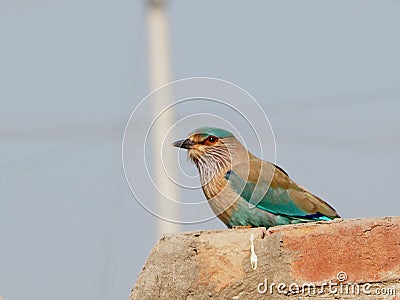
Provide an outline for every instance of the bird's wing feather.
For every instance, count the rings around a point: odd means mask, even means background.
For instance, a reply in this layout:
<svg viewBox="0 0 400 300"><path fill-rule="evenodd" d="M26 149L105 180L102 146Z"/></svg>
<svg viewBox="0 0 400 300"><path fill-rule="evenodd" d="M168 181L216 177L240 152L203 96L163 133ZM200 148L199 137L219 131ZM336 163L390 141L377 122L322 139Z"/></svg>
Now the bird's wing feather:
<svg viewBox="0 0 400 300"><path fill-rule="evenodd" d="M283 172L270 163L258 160L252 160L247 164L235 165L226 175L226 178L230 183L231 188L242 197L246 201L260 209L276 214L283 215L294 218L317 220L327 220L339 217L335 210L321 199L306 190L295 183Z"/></svg>

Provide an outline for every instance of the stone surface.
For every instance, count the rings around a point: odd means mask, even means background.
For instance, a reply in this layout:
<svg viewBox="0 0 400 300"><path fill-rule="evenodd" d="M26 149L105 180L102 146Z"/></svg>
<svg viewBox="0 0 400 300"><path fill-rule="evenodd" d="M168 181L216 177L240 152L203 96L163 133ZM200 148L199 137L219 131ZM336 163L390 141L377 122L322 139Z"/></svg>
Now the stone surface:
<svg viewBox="0 0 400 300"><path fill-rule="evenodd" d="M271 228L267 231L261 228L190 232L163 236L154 247L128 299L309 299L396 299L400 291L400 217L389 217L377 219L357 219L282 226ZM252 234L254 238L254 247L257 258L257 268L253 270L250 260L251 253L250 248Z"/></svg>

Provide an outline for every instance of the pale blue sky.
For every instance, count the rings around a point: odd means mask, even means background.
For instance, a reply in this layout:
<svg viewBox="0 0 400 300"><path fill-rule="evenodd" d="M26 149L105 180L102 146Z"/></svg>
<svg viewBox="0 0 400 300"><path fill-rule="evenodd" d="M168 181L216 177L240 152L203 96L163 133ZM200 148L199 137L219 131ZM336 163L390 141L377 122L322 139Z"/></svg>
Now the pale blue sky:
<svg viewBox="0 0 400 300"><path fill-rule="evenodd" d="M2 0L0 4L0 98L2 103L0 113L0 202L0 293L6 300L35 299L126 299L148 254L156 240L154 217L143 209L132 196L125 181L121 160L121 145L124 127L133 109L148 92L147 50L144 1L74 0ZM400 3L396 1L250 1L173 0L168 8L172 41L173 79L197 76L211 76L231 81L250 92L260 103L269 116L277 140L277 162L297 181L332 204L344 218L398 215L400 206L394 190L398 183L400 140L400 38ZM183 230L215 229L224 227L217 219L207 223L185 226ZM189 131L182 127L182 136Z"/></svg>

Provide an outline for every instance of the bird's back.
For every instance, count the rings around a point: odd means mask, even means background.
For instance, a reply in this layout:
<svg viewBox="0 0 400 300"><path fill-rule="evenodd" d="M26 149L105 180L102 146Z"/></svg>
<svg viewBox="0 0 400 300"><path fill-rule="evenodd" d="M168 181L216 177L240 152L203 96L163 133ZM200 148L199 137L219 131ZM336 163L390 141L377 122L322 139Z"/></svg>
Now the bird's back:
<svg viewBox="0 0 400 300"><path fill-rule="evenodd" d="M224 174L219 174L203 189L213 210L228 227L237 226L263 226L267 227L285 224L316 221L323 220L331 220L339 217L335 210L328 204L321 199L292 181L287 174L280 168L268 162L262 161L252 156L248 163L233 165L231 169Z"/></svg>

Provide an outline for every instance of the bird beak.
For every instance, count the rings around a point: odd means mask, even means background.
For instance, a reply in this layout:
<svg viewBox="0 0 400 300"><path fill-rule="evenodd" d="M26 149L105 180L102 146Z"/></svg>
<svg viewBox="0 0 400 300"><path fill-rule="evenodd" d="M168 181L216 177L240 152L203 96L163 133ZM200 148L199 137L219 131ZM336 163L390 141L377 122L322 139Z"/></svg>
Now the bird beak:
<svg viewBox="0 0 400 300"><path fill-rule="evenodd" d="M186 140L182 140L174 142L172 145L176 147L187 149L192 149L194 147L195 143L189 139L184 139Z"/></svg>

